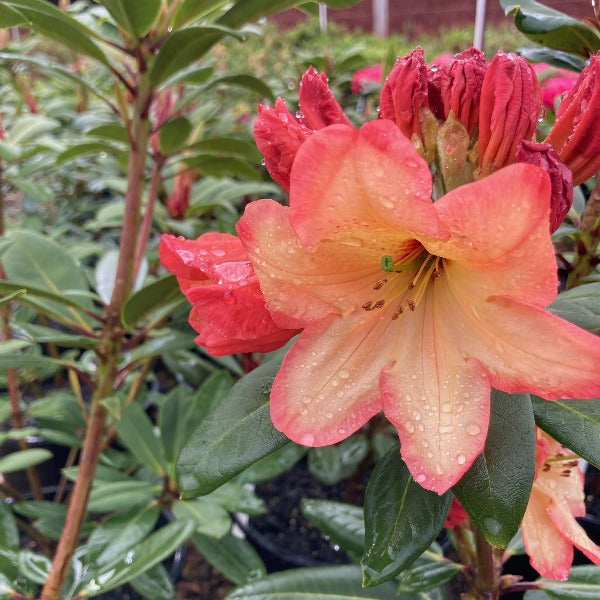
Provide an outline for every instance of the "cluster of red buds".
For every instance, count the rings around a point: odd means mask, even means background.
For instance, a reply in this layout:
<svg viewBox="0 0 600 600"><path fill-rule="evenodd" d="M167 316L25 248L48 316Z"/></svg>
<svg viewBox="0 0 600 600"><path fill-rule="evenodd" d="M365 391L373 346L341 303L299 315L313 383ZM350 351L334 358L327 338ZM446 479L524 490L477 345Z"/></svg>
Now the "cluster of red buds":
<svg viewBox="0 0 600 600"><path fill-rule="evenodd" d="M397 60L381 90L379 118L393 120L432 167L440 195L460 185L482 178L503 167L516 162L525 162L541 166L550 174L553 187L552 210L550 227L552 232L561 224L572 203L572 187L585 181L600 170L600 142L598 112L600 108L600 56L594 56L571 89L567 91L557 111L555 124L545 140L537 141L535 136L538 123L543 113L542 91L534 69L526 59L513 53L498 52L489 63L480 51L472 48L431 67L426 63L422 49L418 48ZM348 119L330 91L325 75L310 68L302 79L299 112L294 116L280 98L273 107L261 107L255 126L256 143L265 157L265 164L274 179L287 189L294 159L298 149L313 131L332 124L348 123Z"/></svg>

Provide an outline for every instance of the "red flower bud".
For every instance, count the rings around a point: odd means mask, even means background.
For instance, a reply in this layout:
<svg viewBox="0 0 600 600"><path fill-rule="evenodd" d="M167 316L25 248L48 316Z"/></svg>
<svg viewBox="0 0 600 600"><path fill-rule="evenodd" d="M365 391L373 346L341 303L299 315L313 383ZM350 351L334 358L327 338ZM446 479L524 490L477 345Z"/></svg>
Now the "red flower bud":
<svg viewBox="0 0 600 600"><path fill-rule="evenodd" d="M550 144L533 142L524 140L520 144L516 156L516 161L539 166L550 176L551 188L550 211L550 232L554 232L561 224L573 204L573 184L571 171L562 161L557 153Z"/></svg>
<svg viewBox="0 0 600 600"><path fill-rule="evenodd" d="M554 147L562 160L571 170L573 174L573 185L579 185L600 170L600 52L591 58L590 63L581 73L574 87L566 93L557 111L555 123L545 141Z"/></svg>
<svg viewBox="0 0 600 600"><path fill-rule="evenodd" d="M398 58L382 88L380 99L380 118L389 119L395 122L406 137L412 140L415 134L423 141L422 120L422 109L429 108L427 92L428 88L427 68L422 48L416 48L404 57Z"/></svg>
<svg viewBox="0 0 600 600"><path fill-rule="evenodd" d="M430 79L430 107L433 103L432 98L438 95L441 105L434 110L436 115L443 120L447 119L451 110L456 118L466 129L469 135L473 134L478 124L480 99L482 84L487 67L486 61L482 52L474 48L472 48L456 55L452 59L441 64L437 70L432 72Z"/></svg>
<svg viewBox="0 0 600 600"><path fill-rule="evenodd" d="M166 201L166 206L170 216L176 219L182 219L189 206L192 186L196 178L196 172L187 168L184 164L182 166L174 179L172 192L168 197Z"/></svg>
<svg viewBox="0 0 600 600"><path fill-rule="evenodd" d="M278 98L274 107L259 105L259 113L254 126L254 135L257 146L265 158L265 166L275 181L288 191L291 168L298 149L313 131L334 124L352 125L331 92L324 73L318 74L314 68L310 67L302 78L299 97L300 105L300 114L298 118L291 114L282 99Z"/></svg>
<svg viewBox="0 0 600 600"><path fill-rule="evenodd" d="M443 526L445 528L454 528L463 524L463 523L468 517L468 515L459 501L455 498L453 498L449 511Z"/></svg>
<svg viewBox="0 0 600 600"><path fill-rule="evenodd" d="M196 240L187 240L167 234L163 235L159 247L159 254L162 265L176 276L181 289L193 307L190 316L190 324L199 334L195 342L205 347L209 353L218 356L240 352L266 352L281 347L299 331L279 328L273 321L268 311L253 268L239 238L231 235L213 232L204 234Z"/></svg>
<svg viewBox="0 0 600 600"><path fill-rule="evenodd" d="M522 139L531 140L535 132L541 108L541 92L539 83L532 67L528 61L512 53L498 52L490 64L483 80L480 103L479 120L478 157L480 169L479 177L485 176L502 167L515 162L517 148Z"/></svg>
<svg viewBox="0 0 600 600"><path fill-rule="evenodd" d="M290 113L282 99L278 98L274 107L258 106L258 116L254 125L254 136L258 148L265 158L265 166L275 181L281 185L284 189L289 190L290 184L290 174L292 165L297 152L303 142L307 139L311 132L307 127L303 125Z"/></svg>
<svg viewBox="0 0 600 600"><path fill-rule="evenodd" d="M302 77L299 95L299 99L302 122L308 127L313 130L317 130L333 124L340 124L351 125L343 110L329 89L328 81L325 73L318 74L314 67L310 67Z"/></svg>

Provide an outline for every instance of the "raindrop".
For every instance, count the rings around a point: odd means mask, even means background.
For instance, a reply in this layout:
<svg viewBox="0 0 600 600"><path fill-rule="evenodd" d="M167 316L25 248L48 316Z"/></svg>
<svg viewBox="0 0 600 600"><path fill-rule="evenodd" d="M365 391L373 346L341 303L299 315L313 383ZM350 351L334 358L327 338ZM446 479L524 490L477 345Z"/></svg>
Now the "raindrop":
<svg viewBox="0 0 600 600"><path fill-rule="evenodd" d="M484 520L484 524L489 531L493 534L496 535L501 531L502 527L501 523L497 521L497 520L490 517L486 517Z"/></svg>
<svg viewBox="0 0 600 600"><path fill-rule="evenodd" d="M454 426L452 425L447 425L443 426L440 426L438 429L439 433L443 434L446 433L450 433L454 431Z"/></svg>
<svg viewBox="0 0 600 600"><path fill-rule="evenodd" d="M425 482L427 478L425 474L423 473L421 473L415 477L415 480L419 483L421 484Z"/></svg>
<svg viewBox="0 0 600 600"><path fill-rule="evenodd" d="M466 432L470 435L475 436L479 434L481 430L481 429L477 424L471 423L466 426Z"/></svg>
<svg viewBox="0 0 600 600"><path fill-rule="evenodd" d="M211 251L214 256L221 257L225 256L226 252L224 250L220 249L212 249Z"/></svg>
<svg viewBox="0 0 600 600"><path fill-rule="evenodd" d="M231 291L228 291L224 293L223 298L224 303L229 305L233 305L237 303L236 299L233 295Z"/></svg>
<svg viewBox="0 0 600 600"><path fill-rule="evenodd" d="M414 424L409 421L408 421L404 424L406 429L409 433L413 433L415 429Z"/></svg>
<svg viewBox="0 0 600 600"><path fill-rule="evenodd" d="M465 464L466 460L466 459L465 455L461 454L460 453L457 457L457 462L461 465Z"/></svg>
<svg viewBox="0 0 600 600"><path fill-rule="evenodd" d="M350 376L350 375L349 371L345 370L341 370L338 374L340 378L344 379L348 379Z"/></svg>
<svg viewBox="0 0 600 600"><path fill-rule="evenodd" d="M313 446L315 442L315 437L311 434L306 434L304 435L303 435L300 441L302 445L309 446Z"/></svg>

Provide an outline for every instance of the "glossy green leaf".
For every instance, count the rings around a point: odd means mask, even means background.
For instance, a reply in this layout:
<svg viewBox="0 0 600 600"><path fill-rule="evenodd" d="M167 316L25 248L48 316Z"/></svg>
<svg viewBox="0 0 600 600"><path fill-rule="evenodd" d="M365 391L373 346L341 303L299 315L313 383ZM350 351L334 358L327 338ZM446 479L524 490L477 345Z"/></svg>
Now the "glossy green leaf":
<svg viewBox="0 0 600 600"><path fill-rule="evenodd" d="M581 57L567 52L561 51L546 47L523 47L518 49L518 53L531 62L536 63L546 63L558 68L563 68L574 71L581 72L584 68L587 62ZM575 192L579 188L575 188Z"/></svg>
<svg viewBox="0 0 600 600"><path fill-rule="evenodd" d="M160 508L156 503L121 514L114 515L103 521L97 526L90 536L86 545L88 561L100 566L111 562L139 543L154 529L160 513Z"/></svg>
<svg viewBox="0 0 600 600"><path fill-rule="evenodd" d="M368 483L365 498L365 552L362 559L364 585L371 586L391 579L410 564L427 548L437 536L442 528L450 506L452 495L448 492L441 496L423 488L412 478L396 446L377 465Z"/></svg>
<svg viewBox="0 0 600 600"><path fill-rule="evenodd" d="M308 464L310 472L319 480L326 485L333 485L352 475L358 466L367 455L369 451L369 443L366 436L358 434L350 437L338 444L334 445L308 449Z"/></svg>
<svg viewBox="0 0 600 600"><path fill-rule="evenodd" d="M159 149L164 155L168 156L177 152L185 147L188 138L192 131L192 125L186 117L181 116L173 119L165 123L159 130Z"/></svg>
<svg viewBox="0 0 600 600"><path fill-rule="evenodd" d="M22 295L26 293L27 290L23 288L15 290L15 291L4 296L0 297L0 305L6 303L8 303Z"/></svg>
<svg viewBox="0 0 600 600"><path fill-rule="evenodd" d="M11 549L17 550L20 546L19 537L19 533L13 513L6 501L2 500L0 503L0 548Z"/></svg>
<svg viewBox="0 0 600 600"><path fill-rule="evenodd" d="M541 44L564 51L571 52L587 57L600 49L600 34L583 21L577 20L559 11L532 0L501 0L500 3L506 14L513 16L517 28L530 39Z"/></svg>
<svg viewBox="0 0 600 600"><path fill-rule="evenodd" d="M168 573L162 564L158 564L139 576L132 580L130 584L138 593L148 600L174 600L176 593L175 587Z"/></svg>
<svg viewBox="0 0 600 600"><path fill-rule="evenodd" d="M7 238L12 241L11 247L3 254L2 263L8 280L14 285L27 288L32 287L47 291L56 296L67 294L83 308L93 309L92 301L81 293L90 291L85 273L78 263L56 242L30 231L20 230L13 230L6 234ZM54 311L83 326L87 323L86 318L77 310L54 301L50 301ZM75 296L76 291L82 295Z"/></svg>
<svg viewBox="0 0 600 600"><path fill-rule="evenodd" d="M230 156L234 156L247 159L252 161L259 162L263 159L255 144L240 139L228 137L214 137L212 138L206 138L189 145L186 150L215 155Z"/></svg>
<svg viewBox="0 0 600 600"><path fill-rule="evenodd" d="M535 581L540 587L550 598L554 598L558 600L597 600L600 596L600 567L593 565L572 567L567 581L558 581L546 579L539 579Z"/></svg>
<svg viewBox="0 0 600 600"><path fill-rule="evenodd" d="M567 320L583 328L593 332L600 332L600 302L597 301L600 296L600 282L595 283L590 283L579 286L561 293L549 307L550 311Z"/></svg>
<svg viewBox="0 0 600 600"><path fill-rule="evenodd" d="M257 579L266 574L266 569L260 557L252 545L247 541L229 533L219 539L196 533L192 537L193 542L204 558L234 583L241 585Z"/></svg>
<svg viewBox="0 0 600 600"><path fill-rule="evenodd" d="M598 468L600 468L600 420L600 399L584 400L567 400L549 401L533 396L533 408L536 424L558 441Z"/></svg>
<svg viewBox="0 0 600 600"><path fill-rule="evenodd" d="M309 600L356 600L360 599L377 600L419 600L418 596L397 596L395 590L395 585L391 583L385 583L376 587L366 589L361 586L361 575L360 568L356 566L338 566L334 567L312 568L297 569L273 574L235 590L228 596L228 600L292 600L296 599Z"/></svg>
<svg viewBox="0 0 600 600"><path fill-rule="evenodd" d="M364 551L365 537L365 529L363 509L358 506L328 500L310 499L305 498L302 502L302 514L318 528L321 533L354 557L360 557Z"/></svg>
<svg viewBox="0 0 600 600"><path fill-rule="evenodd" d="M253 463L288 443L287 438L273 427L270 419L268 402L272 383L281 363L277 361L270 361L243 377L232 389L228 396L224 399L208 414L182 450L178 462L178 474L181 492L185 498L209 493L238 474Z"/></svg>
<svg viewBox="0 0 600 600"><path fill-rule="evenodd" d="M182 350L191 348L195 346L193 333L186 333L173 330L158 330L154 330L155 337L146 342L137 346L135 350L130 353L129 358L130 362L135 362L145 360L166 353L170 353L176 350Z"/></svg>
<svg viewBox="0 0 600 600"><path fill-rule="evenodd" d="M303 446L291 442L281 448L259 460L246 469L238 476L237 481L242 482L247 482L258 483L271 480L288 470L300 460L307 452L307 448Z"/></svg>
<svg viewBox="0 0 600 600"><path fill-rule="evenodd" d="M159 14L161 7L161 0L101 0L101 4L105 6L120 27L129 33L139 38L144 37L151 29Z"/></svg>
<svg viewBox="0 0 600 600"><path fill-rule="evenodd" d="M263 499L256 495L252 487L243 485L236 482L230 481L215 490L204 498L221 506L231 513L243 513L252 516L264 514L267 512L266 504Z"/></svg>
<svg viewBox="0 0 600 600"><path fill-rule="evenodd" d="M122 321L126 327L131 327L139 321L148 316L157 309L182 296L181 292L174 275L168 275L149 284L141 288L130 297L126 302L122 311Z"/></svg>
<svg viewBox="0 0 600 600"><path fill-rule="evenodd" d="M206 498L197 498L186 501L181 501L175 502L172 506L172 511L177 519L193 519L196 523L196 532L213 537L218 539L222 537L230 530L231 524L231 518L228 512L222 507Z"/></svg>
<svg viewBox="0 0 600 600"><path fill-rule="evenodd" d="M52 562L46 556L27 550L21 550L18 555L18 566L20 573L24 575L27 579L35 583L42 585L45 583L49 574Z"/></svg>
<svg viewBox="0 0 600 600"><path fill-rule="evenodd" d="M150 80L152 85L156 87L173 75L187 68L202 57L211 46L226 35L232 35L240 37L238 33L226 27L214 26L191 27L173 32L167 39L161 48L150 70Z"/></svg>
<svg viewBox="0 0 600 600"><path fill-rule="evenodd" d="M79 593L85 595L103 593L130 581L147 571L170 555L191 536L195 527L195 521L177 520L158 530L122 556L107 564L90 574Z"/></svg>
<svg viewBox="0 0 600 600"><path fill-rule="evenodd" d="M90 496L88 510L91 513L99 513L119 510L124 511L128 510L135 506L146 505L157 496L160 495L161 487L144 481L122 481L124 482L104 483L93 487Z"/></svg>
<svg viewBox="0 0 600 600"><path fill-rule="evenodd" d="M124 148L108 141L95 141L91 142L86 142L75 144L71 146L59 154L56 159L56 164L61 165L67 162L89 155L98 155L102 153L106 153L110 155L114 155L124 151Z"/></svg>
<svg viewBox="0 0 600 600"><path fill-rule="evenodd" d="M247 74L238 74L236 75L227 75L211 81L208 85L206 89L220 85L226 85L236 87L240 87L257 93L263 98L269 99L271 102L275 102L275 97L269 86L264 83L261 79Z"/></svg>
<svg viewBox="0 0 600 600"><path fill-rule="evenodd" d="M34 518L60 518L64 519L67 511L66 505L44 500L30 500L26 501L18 501L13 503L13 507L16 512L23 515Z"/></svg>
<svg viewBox="0 0 600 600"><path fill-rule="evenodd" d="M419 559L412 565L398 576L398 591L403 592L423 592L442 585L452 579L458 572L462 570L463 566L459 564L446 559L442 555L438 555L435 560L424 556L423 560Z"/></svg>
<svg viewBox="0 0 600 600"><path fill-rule="evenodd" d="M528 503L535 470L535 453L536 449L535 426L530 396L526 394L511 394L492 389L490 423L484 451L473 463L463 477L453 488L454 493L478 528L493 546L505 548L517 532Z"/></svg>
<svg viewBox="0 0 600 600"><path fill-rule="evenodd" d="M44 462L52 458L52 452L46 449L38 448L29 449L18 451L7 455L0 458L0 473L9 473L22 470L27 468Z"/></svg>
<svg viewBox="0 0 600 600"><path fill-rule="evenodd" d="M126 408L117 424L116 429L122 444L129 449L141 465L160 476L164 476L166 472L166 464L163 447L160 440L155 433L153 423L139 403L132 403Z"/></svg>
<svg viewBox="0 0 600 600"><path fill-rule="evenodd" d="M271 14L291 8L301 3L301 0L242 0L244 1L234 3L230 10L221 17L218 22L228 27L239 27L247 23L254 22L263 17L269 16Z"/></svg>
<svg viewBox="0 0 600 600"><path fill-rule="evenodd" d="M128 138L127 131L123 125L115 122L116 123L108 123L96 126L86 131L86 135L92 137L98 137L111 140L117 142L128 143Z"/></svg>
<svg viewBox="0 0 600 600"><path fill-rule="evenodd" d="M197 171L201 174L205 176L219 177L226 176L240 177L251 180L260 180L261 176L260 171L246 162L234 157L217 157L205 154L198 154L187 156L182 160L187 166Z"/></svg>
<svg viewBox="0 0 600 600"><path fill-rule="evenodd" d="M102 343L101 339L86 336L66 333L64 331L34 324L26 324L18 328L21 333L28 336L33 341L39 343L53 343L61 347L89 349L96 347Z"/></svg>
<svg viewBox="0 0 600 600"><path fill-rule="evenodd" d="M24 15L17 10L6 5L0 5L0 28L8 28L22 24L26 22Z"/></svg>
<svg viewBox="0 0 600 600"><path fill-rule="evenodd" d="M48 38L59 42L77 53L89 56L107 65L108 61L100 47L93 42L94 33L66 12L58 9L50 3L43 0L4 0L4 4L9 8L19 11L27 20L30 27L40 34Z"/></svg>
<svg viewBox="0 0 600 600"><path fill-rule="evenodd" d="M56 120L37 114L26 114L16 118L14 123L10 130L9 141L15 144L22 144L36 140L38 137L55 130L60 127L60 122Z"/></svg>
<svg viewBox="0 0 600 600"><path fill-rule="evenodd" d="M184 24L200 18L219 8L227 3L227 0L182 0L174 18L174 27L178 27Z"/></svg>

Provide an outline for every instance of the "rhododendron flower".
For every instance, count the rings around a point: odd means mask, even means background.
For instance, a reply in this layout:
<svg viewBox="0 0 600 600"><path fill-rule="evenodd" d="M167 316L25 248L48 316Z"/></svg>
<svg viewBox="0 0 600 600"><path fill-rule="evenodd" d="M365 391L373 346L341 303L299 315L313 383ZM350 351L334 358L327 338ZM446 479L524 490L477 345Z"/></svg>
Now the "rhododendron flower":
<svg viewBox="0 0 600 600"><path fill-rule="evenodd" d="M597 173L600 168L600 129L598 124L600 119L600 52L591 58L590 63L581 73L574 87L566 93L556 113L556 121L545 141L554 147L562 160L572 171L574 185L578 185Z"/></svg>
<svg viewBox="0 0 600 600"><path fill-rule="evenodd" d="M240 352L266 352L282 347L298 330L285 330L275 324L266 308L253 268L239 239L234 236L220 233L208 233L195 240L187 240L166 234L162 236L159 251L161 263L168 270L177 276L179 285L193 307L190 316L190 324L200 334L196 339L198 344L206 347L209 353L217 356Z"/></svg>
<svg viewBox="0 0 600 600"><path fill-rule="evenodd" d="M180 169L174 179L172 193L167 197L166 204L167 210L170 216L175 219L182 219L189 207L192 187L197 176L196 172L185 165L181 165Z"/></svg>
<svg viewBox="0 0 600 600"><path fill-rule="evenodd" d="M463 524L468 517L467 513L464 509L461 503L454 497L451 504L449 511L443 526L445 528L454 528Z"/></svg>
<svg viewBox="0 0 600 600"><path fill-rule="evenodd" d="M556 262L548 228L550 187L547 175L537 167L520 163L498 171L485 180L456 188L433 204L431 172L424 160L390 120L368 122L359 130L339 124L313 133L300 148L292 167L289 208L267 199L250 203L238 224L238 234L248 253L273 320L280 328L305 329L286 356L271 391L271 416L275 426L293 440L308 446L330 445L345 439L381 410L397 428L404 460L417 483L440 494L458 481L484 447L488 426L491 385L507 392L532 392L549 399L565 397L593 397L600 394L600 339L544 310L557 294Z"/></svg>
<svg viewBox="0 0 600 600"><path fill-rule="evenodd" d="M600 547L592 542L574 517L585 516L583 477L576 458L556 441L539 429L537 439L536 462L537 470L529 502L522 524L523 541L532 565L543 577L564 580L568 578L575 546L595 564L600 564Z"/></svg>
<svg viewBox="0 0 600 600"><path fill-rule="evenodd" d="M551 145L523 140L519 145L516 156L517 162L523 162L539 166L549 174L551 183L550 218L550 232L554 232L562 223L573 203L573 190L572 173L560 159L558 155Z"/></svg>
<svg viewBox="0 0 600 600"><path fill-rule="evenodd" d="M542 93L542 101L544 106L549 109L554 111L556 108L556 99L572 88L575 84L578 77L578 73L562 68L556 68L547 63L535 63L532 66L540 82Z"/></svg>
<svg viewBox="0 0 600 600"><path fill-rule="evenodd" d="M376 64L355 71L351 80L351 93L358 94L362 93L372 85L381 83L383 75L383 70L381 64Z"/></svg>
<svg viewBox="0 0 600 600"><path fill-rule="evenodd" d="M489 65L482 83L479 118L478 157L481 178L502 167L515 162L517 148L522 139L532 141L536 129L541 109L541 94L540 85L533 69L529 62L516 54L498 52Z"/></svg>
<svg viewBox="0 0 600 600"><path fill-rule="evenodd" d="M275 181L289 191L289 177L293 161L299 148L313 131L334 124L351 124L330 90L324 73L318 74L314 68L310 67L302 78L299 98L300 110L298 117L292 115L281 98L277 99L274 107L259 105L259 113L254 126L254 135L257 146L265 158L265 166Z"/></svg>

